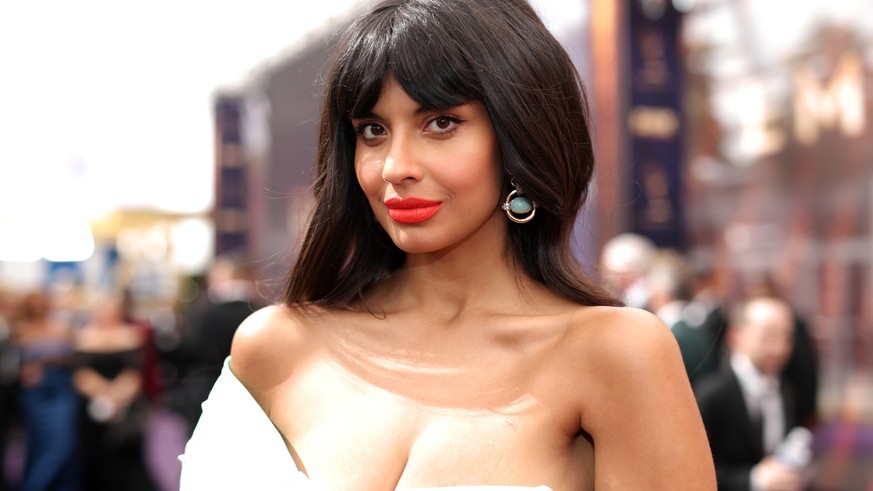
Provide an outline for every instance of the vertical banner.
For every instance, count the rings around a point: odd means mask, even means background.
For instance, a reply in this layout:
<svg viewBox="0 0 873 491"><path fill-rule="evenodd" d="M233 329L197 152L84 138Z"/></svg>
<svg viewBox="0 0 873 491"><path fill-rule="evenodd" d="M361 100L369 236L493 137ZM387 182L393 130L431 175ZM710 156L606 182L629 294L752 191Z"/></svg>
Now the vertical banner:
<svg viewBox="0 0 873 491"><path fill-rule="evenodd" d="M682 210L682 139L683 119L681 107L682 67L677 41L681 15L668 0L631 0L628 15L629 24L630 96L626 123L629 137L630 181L631 188L628 195L632 201L632 216L630 221L632 230L650 238L659 246L685 250Z"/></svg>
<svg viewBox="0 0 873 491"><path fill-rule="evenodd" d="M216 184L214 217L215 227L215 253L219 254L232 251L246 252L248 245L248 188L245 161L243 157L241 131L241 100L230 97L219 97L215 104L216 146Z"/></svg>

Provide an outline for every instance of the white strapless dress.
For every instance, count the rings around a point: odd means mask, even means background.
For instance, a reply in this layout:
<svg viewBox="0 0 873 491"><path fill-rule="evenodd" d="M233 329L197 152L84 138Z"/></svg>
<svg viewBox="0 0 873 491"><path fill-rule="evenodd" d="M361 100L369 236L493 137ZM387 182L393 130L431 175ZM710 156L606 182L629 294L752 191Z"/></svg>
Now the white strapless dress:
<svg viewBox="0 0 873 491"><path fill-rule="evenodd" d="M299 470L287 449L281 435L248 391L229 369L229 357L207 400L202 405L203 411L196 428L179 459L182 463L180 491L200 491L247 490L270 491L319 491L318 486ZM418 488L413 491L552 491L548 486L531 487L498 485L476 485L429 488Z"/></svg>

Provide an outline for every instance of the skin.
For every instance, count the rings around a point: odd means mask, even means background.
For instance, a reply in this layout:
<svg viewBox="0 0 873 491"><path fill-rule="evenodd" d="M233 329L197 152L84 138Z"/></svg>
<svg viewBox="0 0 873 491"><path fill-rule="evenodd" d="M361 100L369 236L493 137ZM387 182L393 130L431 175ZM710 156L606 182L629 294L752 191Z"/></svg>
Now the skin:
<svg viewBox="0 0 873 491"><path fill-rule="evenodd" d="M500 198L499 148L486 110L480 102L472 102L443 112L422 110L403 90L392 77L388 82L370 117L352 120L359 135L356 151L356 174L377 219L398 247L415 256L414 260L425 257L416 254L442 250L449 251L466 243L492 239L494 234L505 234L505 221L495 210ZM384 201L393 197L420 197L442 202L440 212L426 223L415 226L404 226L389 217Z"/></svg>
<svg viewBox="0 0 873 491"><path fill-rule="evenodd" d="M325 490L383 490L435 486L495 484L535 486L545 484L557 490L715 489L712 464L702 425L672 333L652 315L639 310L580 306L563 299L508 265L503 251L509 223L501 211L499 152L488 114L476 101L441 112L423 111L394 81L388 81L370 117L352 121L361 134L356 149L356 173L377 219L409 257L403 266L368 292L363 303L342 311L302 312L294 307L272 306L254 313L236 332L230 366L281 432L298 466ZM416 196L442 202L439 213L421 224L403 225L392 221L382 200L395 196Z"/></svg>
<svg viewBox="0 0 873 491"><path fill-rule="evenodd" d="M778 376L787 363L793 349L794 329L793 315L789 307L782 301L772 298L759 298L749 302L746 306L746 322L732 331L733 338L731 342L732 349L747 356L758 371L765 375Z"/></svg>

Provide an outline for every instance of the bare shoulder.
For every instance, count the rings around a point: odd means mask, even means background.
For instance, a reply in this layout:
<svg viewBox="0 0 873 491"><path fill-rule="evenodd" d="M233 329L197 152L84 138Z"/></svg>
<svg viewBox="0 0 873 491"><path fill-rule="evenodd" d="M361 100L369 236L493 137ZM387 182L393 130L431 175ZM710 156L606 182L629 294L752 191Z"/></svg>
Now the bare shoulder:
<svg viewBox="0 0 873 491"><path fill-rule="evenodd" d="M565 395L574 402L580 425L597 443L596 487L623 489L715 489L713 469L706 436L684 367L676 339L664 323L647 311L631 308L590 307L579 309L569 326L560 369L574 382ZM683 486L676 487L675 475L687 476Z"/></svg>
<svg viewBox="0 0 873 491"><path fill-rule="evenodd" d="M568 330L565 355L568 360L577 360L570 366L565 365L564 370L573 371L572 375L585 382L586 391L576 394L585 415L595 416L600 409L605 409L602 404L591 404L590 397L599 400L624 401L632 405L653 387L678 386L684 388L688 383L677 342L668 327L656 316L644 310L625 307L590 307L581 309L574 317ZM615 414L607 410L606 414Z"/></svg>
<svg viewBox="0 0 873 491"><path fill-rule="evenodd" d="M627 307L584 307L577 310L572 316L567 334L568 340L567 347L575 352L574 356L583 355L586 361L586 368L601 368L618 372L629 371L634 372L652 363L656 364L681 362L678 346L669 328L656 316L645 310Z"/></svg>
<svg viewBox="0 0 873 491"><path fill-rule="evenodd" d="M235 375L249 390L256 392L270 388L284 380L293 368L293 360L298 359L302 352L306 347L306 316L297 308L276 304L255 311L241 324L235 333L231 350L231 369Z"/></svg>

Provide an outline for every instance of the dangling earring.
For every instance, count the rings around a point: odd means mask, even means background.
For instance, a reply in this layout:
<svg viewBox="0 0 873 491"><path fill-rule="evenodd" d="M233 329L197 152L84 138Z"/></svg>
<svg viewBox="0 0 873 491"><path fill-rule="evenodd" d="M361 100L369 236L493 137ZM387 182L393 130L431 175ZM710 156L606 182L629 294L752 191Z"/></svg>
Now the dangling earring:
<svg viewBox="0 0 873 491"><path fill-rule="evenodd" d="M526 197L523 196L521 190L517 185L513 177L510 182L514 189L506 197L505 202L501 205L501 209L504 210L508 218L515 223L528 223L535 215L537 205Z"/></svg>

